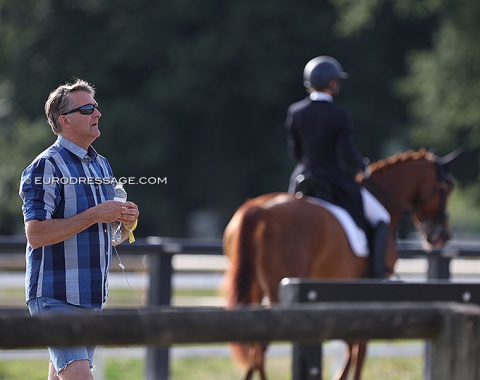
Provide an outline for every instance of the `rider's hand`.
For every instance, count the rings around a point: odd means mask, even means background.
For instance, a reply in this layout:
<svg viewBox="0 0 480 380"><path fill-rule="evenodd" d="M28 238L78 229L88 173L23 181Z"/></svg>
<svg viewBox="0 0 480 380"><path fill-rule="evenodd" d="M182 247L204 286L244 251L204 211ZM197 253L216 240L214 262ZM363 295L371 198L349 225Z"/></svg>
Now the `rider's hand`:
<svg viewBox="0 0 480 380"><path fill-rule="evenodd" d="M370 176L372 171L371 169L371 165L367 165L369 166L366 166L364 171L363 172L364 179L368 179Z"/></svg>
<svg viewBox="0 0 480 380"><path fill-rule="evenodd" d="M364 157L363 160L363 162L365 166L365 168L362 173L363 173L364 179L368 179L370 176L372 171L371 169L370 160L366 157Z"/></svg>

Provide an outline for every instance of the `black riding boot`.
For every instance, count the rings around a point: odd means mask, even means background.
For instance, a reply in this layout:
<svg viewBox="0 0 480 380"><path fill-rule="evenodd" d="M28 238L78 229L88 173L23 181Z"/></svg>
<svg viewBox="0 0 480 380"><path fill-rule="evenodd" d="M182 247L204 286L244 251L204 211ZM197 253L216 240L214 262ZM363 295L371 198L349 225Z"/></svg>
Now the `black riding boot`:
<svg viewBox="0 0 480 380"><path fill-rule="evenodd" d="M373 232L370 239L370 258L369 262L370 266L370 278L385 278L386 268L385 259L387 246L388 236L388 225L384 222L380 222L373 228Z"/></svg>

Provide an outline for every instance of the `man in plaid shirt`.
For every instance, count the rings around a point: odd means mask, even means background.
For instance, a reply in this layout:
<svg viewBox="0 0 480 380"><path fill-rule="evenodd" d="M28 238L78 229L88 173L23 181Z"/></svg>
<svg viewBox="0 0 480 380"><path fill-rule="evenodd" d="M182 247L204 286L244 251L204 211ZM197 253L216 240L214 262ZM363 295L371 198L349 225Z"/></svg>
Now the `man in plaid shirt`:
<svg viewBox="0 0 480 380"><path fill-rule="evenodd" d="M91 145L100 135L99 122L101 115L94 97L94 88L82 79L75 82L63 85L52 91L45 104L45 113L53 131L58 137L55 143L39 155L22 173L20 188L27 240L26 257L26 296L27 304L32 315L79 312L88 313L100 311L108 296L107 279L112 256L111 223L117 221L123 223L122 242L136 226L139 214L138 207L132 202L113 202L114 177L108 161L96 152ZM56 377L65 380L84 380L93 379L91 372L94 347L49 347L50 357L49 380Z"/></svg>

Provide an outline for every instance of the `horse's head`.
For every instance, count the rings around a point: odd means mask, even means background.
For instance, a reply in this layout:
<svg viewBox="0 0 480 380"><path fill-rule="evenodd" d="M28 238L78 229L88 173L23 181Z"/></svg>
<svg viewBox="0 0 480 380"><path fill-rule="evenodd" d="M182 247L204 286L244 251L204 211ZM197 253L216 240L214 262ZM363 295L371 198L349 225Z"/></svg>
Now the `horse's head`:
<svg viewBox="0 0 480 380"><path fill-rule="evenodd" d="M408 152L396 155L373 165L372 179L377 183L371 186L366 185L383 199L385 205L392 216L392 221L406 211L410 212L413 221L423 239L427 249L441 248L451 237L447 207L447 200L453 189L453 181L447 169L448 165L460 154L457 150L442 158L424 150L417 152Z"/></svg>
<svg viewBox="0 0 480 380"><path fill-rule="evenodd" d="M438 157L433 155L432 164L435 168L434 173L433 180L423 182L418 192L418 196L412 203L412 218L415 224L423 238L427 249L439 248L445 244L451 237L451 233L447 209L447 200L454 187L453 181L448 171L448 165L461 154L461 150L456 150L444 157Z"/></svg>

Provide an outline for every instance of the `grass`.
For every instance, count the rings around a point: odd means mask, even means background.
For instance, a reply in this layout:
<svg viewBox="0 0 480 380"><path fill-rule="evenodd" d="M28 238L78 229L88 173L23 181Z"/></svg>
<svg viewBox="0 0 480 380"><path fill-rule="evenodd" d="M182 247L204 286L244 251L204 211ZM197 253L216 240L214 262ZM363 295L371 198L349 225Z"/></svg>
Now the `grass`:
<svg viewBox="0 0 480 380"><path fill-rule="evenodd" d="M45 380L47 376L48 368L48 363L42 360L14 361L11 360L7 361L0 361L0 380L22 380L26 379L31 380Z"/></svg>
<svg viewBox="0 0 480 380"><path fill-rule="evenodd" d="M187 379L202 380L220 379L225 380L240 380L245 373L233 364L229 358L201 358L172 359L171 364L170 380L183 380ZM412 358L368 358L363 373L365 379L416 380L422 380L423 360L420 356ZM44 380L47 372L47 363L42 360L11 360L7 362L0 361L0 380ZM144 378L144 359L119 359L107 358L104 364L105 371L104 380L139 380ZM267 361L267 371L269 378L277 380L291 380L291 362L289 357L269 357ZM331 362L325 360L324 378L329 379Z"/></svg>
<svg viewBox="0 0 480 380"><path fill-rule="evenodd" d="M365 365L363 378L367 379L378 379L401 380L423 380L423 357L408 357L406 358L368 358Z"/></svg>
<svg viewBox="0 0 480 380"><path fill-rule="evenodd" d="M10 288L5 289L0 289L0 304L3 306L25 306L25 289Z"/></svg>

